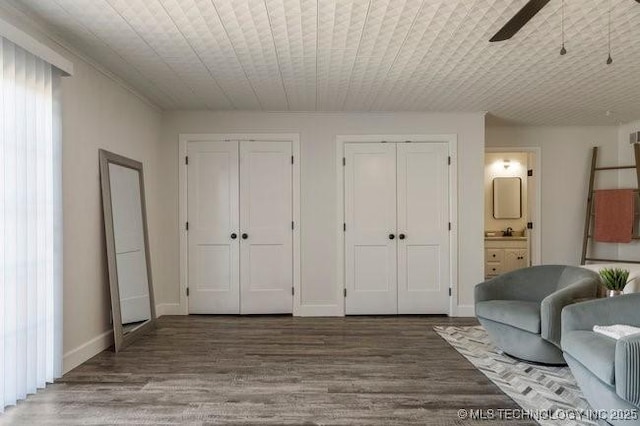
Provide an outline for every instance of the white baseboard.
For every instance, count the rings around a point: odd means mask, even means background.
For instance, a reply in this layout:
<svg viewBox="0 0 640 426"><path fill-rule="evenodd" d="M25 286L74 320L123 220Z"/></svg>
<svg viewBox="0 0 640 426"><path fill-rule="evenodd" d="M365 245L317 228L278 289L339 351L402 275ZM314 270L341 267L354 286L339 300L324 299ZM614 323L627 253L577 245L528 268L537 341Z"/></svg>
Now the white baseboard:
<svg viewBox="0 0 640 426"><path fill-rule="evenodd" d="M295 316L306 317L340 317L345 315L339 305L301 305L295 315Z"/></svg>
<svg viewBox="0 0 640 426"><path fill-rule="evenodd" d="M156 317L160 317L164 315L183 315L183 312L179 303L163 303L156 305Z"/></svg>
<svg viewBox="0 0 640 426"><path fill-rule="evenodd" d="M339 305L301 305L295 316L304 317L340 317L345 316L343 311ZM455 317L475 317L475 310L473 305L458 305L455 310L455 312L450 316Z"/></svg>
<svg viewBox="0 0 640 426"><path fill-rule="evenodd" d="M301 305L294 316L307 317L340 317L344 316L344 312L339 305ZM160 317L166 315L185 315L179 303L165 303L156 305L156 317ZM475 317L475 310L473 305L457 305L455 312L450 316L455 317Z"/></svg>
<svg viewBox="0 0 640 426"><path fill-rule="evenodd" d="M113 334L112 330L108 330L85 343L65 353L63 359L63 373L66 373L109 347L113 344ZM296 316L305 317L340 317L345 315L339 305L301 305ZM159 317L165 315L181 315L183 314L179 303L156 304L156 316ZM458 305L454 317L475 317L474 305Z"/></svg>
<svg viewBox="0 0 640 426"><path fill-rule="evenodd" d="M474 305L458 305L456 308L456 312L451 315L453 317L475 317L475 309Z"/></svg>
<svg viewBox="0 0 640 426"><path fill-rule="evenodd" d="M107 348L113 344L113 330L108 330L85 343L65 353L63 357L63 374L65 374L74 368L78 366Z"/></svg>
<svg viewBox="0 0 640 426"><path fill-rule="evenodd" d="M112 345L113 345L113 330L108 330L85 343L65 353L63 357L63 373L66 373L73 369ZM182 315L179 303L168 303L166 304L160 304L156 305L156 316L159 317L165 315Z"/></svg>

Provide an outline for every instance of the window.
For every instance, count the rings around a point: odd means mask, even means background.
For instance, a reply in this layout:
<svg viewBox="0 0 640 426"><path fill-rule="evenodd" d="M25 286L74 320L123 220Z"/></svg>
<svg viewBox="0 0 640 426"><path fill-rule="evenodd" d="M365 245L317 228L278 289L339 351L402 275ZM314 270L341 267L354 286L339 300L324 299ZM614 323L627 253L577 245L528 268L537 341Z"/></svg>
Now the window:
<svg viewBox="0 0 640 426"><path fill-rule="evenodd" d="M61 170L59 124L54 92L58 78L56 69L48 63L26 51L4 38L0 38L0 411L42 388L61 374L62 313L61 292L62 265L61 226Z"/></svg>

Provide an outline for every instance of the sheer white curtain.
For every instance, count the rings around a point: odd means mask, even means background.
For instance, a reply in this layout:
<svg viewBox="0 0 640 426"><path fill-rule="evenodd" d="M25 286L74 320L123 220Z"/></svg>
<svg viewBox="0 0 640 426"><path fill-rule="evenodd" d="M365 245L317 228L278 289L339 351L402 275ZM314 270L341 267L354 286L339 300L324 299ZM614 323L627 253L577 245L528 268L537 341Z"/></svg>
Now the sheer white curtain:
<svg viewBox="0 0 640 426"><path fill-rule="evenodd" d="M51 65L5 39L0 39L0 411L41 388L61 375L61 325L62 314L61 291L61 172L59 115L55 99L56 71Z"/></svg>

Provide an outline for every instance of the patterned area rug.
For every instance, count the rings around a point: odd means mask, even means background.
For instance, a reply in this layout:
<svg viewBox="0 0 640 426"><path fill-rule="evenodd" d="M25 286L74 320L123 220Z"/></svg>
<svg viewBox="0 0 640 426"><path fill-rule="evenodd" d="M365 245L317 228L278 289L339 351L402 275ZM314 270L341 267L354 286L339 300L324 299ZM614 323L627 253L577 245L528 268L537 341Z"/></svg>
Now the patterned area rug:
<svg viewBox="0 0 640 426"><path fill-rule="evenodd" d="M434 330L519 405L523 408L525 413L532 413L538 423L543 426L574 425L596 425L598 423L587 418L591 409L577 385L568 367L539 366L516 360L499 352L491 342L483 326L435 326Z"/></svg>

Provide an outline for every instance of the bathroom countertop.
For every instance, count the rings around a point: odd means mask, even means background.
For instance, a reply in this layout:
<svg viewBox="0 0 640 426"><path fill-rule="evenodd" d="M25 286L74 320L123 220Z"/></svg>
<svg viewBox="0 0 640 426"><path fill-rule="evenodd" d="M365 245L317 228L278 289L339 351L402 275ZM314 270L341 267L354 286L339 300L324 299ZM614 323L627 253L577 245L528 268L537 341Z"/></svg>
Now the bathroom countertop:
<svg viewBox="0 0 640 426"><path fill-rule="evenodd" d="M515 241L525 241L529 238L525 236L510 236L512 237L504 236L487 236L486 235L485 240L499 241L503 240L504 241L514 240Z"/></svg>

